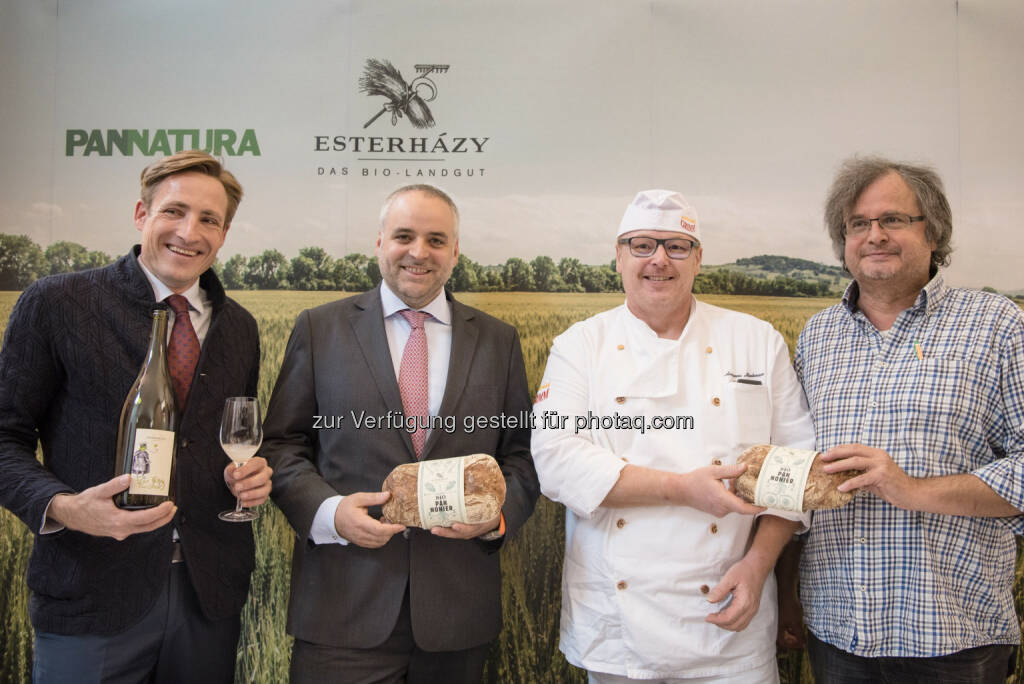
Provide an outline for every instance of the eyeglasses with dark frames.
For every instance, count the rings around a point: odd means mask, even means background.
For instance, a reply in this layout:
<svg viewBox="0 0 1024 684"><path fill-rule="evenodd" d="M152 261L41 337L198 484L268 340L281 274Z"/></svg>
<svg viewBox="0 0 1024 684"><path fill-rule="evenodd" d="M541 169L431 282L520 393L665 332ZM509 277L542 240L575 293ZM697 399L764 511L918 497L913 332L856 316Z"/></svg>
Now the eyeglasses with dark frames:
<svg viewBox="0 0 1024 684"><path fill-rule="evenodd" d="M658 238L642 236L636 236L628 238L620 238L617 243L624 245L628 244L631 255L640 258L651 257L657 250L658 246L663 246L666 255L671 259L682 260L688 258L696 245L693 241L683 238Z"/></svg>
<svg viewBox="0 0 1024 684"><path fill-rule="evenodd" d="M917 216L913 217L902 213L888 213L876 218L854 217L846 220L845 225L845 231L846 235L860 235L869 231L872 222L878 222L878 226L888 231L897 231L909 227L912 223L925 220L925 216Z"/></svg>

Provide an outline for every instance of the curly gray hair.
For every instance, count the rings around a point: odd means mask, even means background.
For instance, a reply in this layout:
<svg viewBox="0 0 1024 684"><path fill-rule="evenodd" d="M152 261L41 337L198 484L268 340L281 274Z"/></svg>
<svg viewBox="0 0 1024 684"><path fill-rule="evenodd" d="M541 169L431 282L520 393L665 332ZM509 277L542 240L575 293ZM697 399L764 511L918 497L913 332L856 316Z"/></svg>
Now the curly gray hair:
<svg viewBox="0 0 1024 684"><path fill-rule="evenodd" d="M939 267L948 265L952 251L952 213L941 180L936 172L928 167L896 162L880 157L855 157L843 162L830 189L825 207L825 223L836 255L845 269L845 223L847 216L859 197L869 185L891 172L897 173L911 189L926 220L925 227L926 237L936 245L931 255L930 275L934 275Z"/></svg>

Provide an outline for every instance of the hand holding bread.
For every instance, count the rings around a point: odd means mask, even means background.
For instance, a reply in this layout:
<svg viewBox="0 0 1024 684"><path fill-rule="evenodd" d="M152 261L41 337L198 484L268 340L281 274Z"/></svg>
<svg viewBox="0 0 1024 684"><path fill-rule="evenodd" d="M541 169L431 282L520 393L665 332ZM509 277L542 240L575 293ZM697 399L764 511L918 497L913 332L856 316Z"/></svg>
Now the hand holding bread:
<svg viewBox="0 0 1024 684"><path fill-rule="evenodd" d="M437 525L422 519L421 513L440 508L451 508L449 519L443 526L450 526L452 522L475 524L497 519L505 499L506 489L504 477L499 465L490 455L475 454L469 456L407 464L396 467L385 479L381 490L391 492L391 497L383 506L383 521L428 529ZM445 473L451 473L461 469L463 482L462 493L445 489L451 484L451 480L429 474L435 466ZM440 478L445 480L420 482L421 472L427 473L426 478ZM459 493L463 497L462 501L457 501ZM460 514L464 507L465 516Z"/></svg>
<svg viewBox="0 0 1024 684"><path fill-rule="evenodd" d="M838 485L858 475L861 471L847 471L827 474L819 454L815 454L804 488L802 507L803 511L838 508L851 501L855 492L841 492L837 490ZM756 487L764 461L773 447L772 445L755 445L745 450L737 459L738 463L747 465L746 471L733 481L733 489L735 494L747 502L754 503Z"/></svg>

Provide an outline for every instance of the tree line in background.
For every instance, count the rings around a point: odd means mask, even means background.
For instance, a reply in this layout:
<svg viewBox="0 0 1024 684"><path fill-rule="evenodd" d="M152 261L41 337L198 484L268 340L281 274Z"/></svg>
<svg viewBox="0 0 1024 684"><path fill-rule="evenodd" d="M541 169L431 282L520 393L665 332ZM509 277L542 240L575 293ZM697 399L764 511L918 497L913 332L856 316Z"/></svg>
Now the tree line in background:
<svg viewBox="0 0 1024 684"><path fill-rule="evenodd" d="M107 265L114 260L103 252L89 250L83 246L73 242L61 241L52 244L44 250L28 237L23 235L10 235L0 233L0 290L21 290L39 277L89 269Z"/></svg>
<svg viewBox="0 0 1024 684"><path fill-rule="evenodd" d="M300 248L298 255L290 259L274 248L250 257L236 254L222 264L218 261L214 266L227 289L271 290L275 289L365 291L375 286L382 279L376 258L356 252L336 259L319 246ZM548 256L539 256L529 261L514 256L501 265L481 265L461 253L449 282L451 290L466 292L511 291L536 292L614 292L623 290L614 263L587 266L572 256L556 260ZM60 241L43 249L27 236L0 234L0 290L21 290L39 277L103 266L112 262L113 257L72 242ZM695 293L791 296L826 296L834 294L834 284L830 278L796 278L781 274L770 277L754 276L732 268L712 267L698 275L693 288ZM797 261L805 271L810 263L823 269L835 268L787 257L763 256L746 260L764 267L791 267Z"/></svg>
<svg viewBox="0 0 1024 684"><path fill-rule="evenodd" d="M321 247L303 247L297 256L289 260L280 251L271 249L252 257L237 254L229 258L218 271L227 289L275 289L363 291L374 287L382 278L376 258L359 253L352 253L340 258L334 258ZM563 258L557 263L549 256L538 256L530 262L514 256L501 265L480 265L464 254L460 254L449 281L452 291L467 292L508 291L575 292L612 292L621 290L621 284L613 263L606 265L586 265L574 258Z"/></svg>

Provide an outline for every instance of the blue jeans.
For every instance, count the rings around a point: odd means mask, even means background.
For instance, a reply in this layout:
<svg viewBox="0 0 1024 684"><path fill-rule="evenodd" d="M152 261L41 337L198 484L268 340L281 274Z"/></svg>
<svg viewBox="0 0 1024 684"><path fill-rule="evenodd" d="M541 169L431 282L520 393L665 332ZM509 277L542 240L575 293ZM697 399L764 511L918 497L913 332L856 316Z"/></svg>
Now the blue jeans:
<svg viewBox="0 0 1024 684"><path fill-rule="evenodd" d="M816 684L955 684L1004 684L1015 647L1008 645L992 645L973 648L945 655L932 657L889 657L869 658L853 655L818 639L810 633L807 648Z"/></svg>

